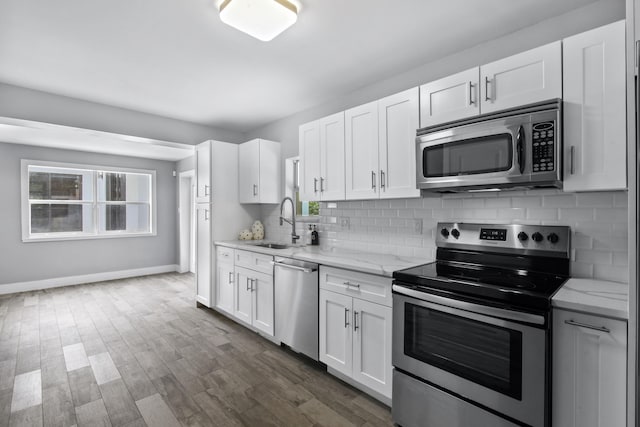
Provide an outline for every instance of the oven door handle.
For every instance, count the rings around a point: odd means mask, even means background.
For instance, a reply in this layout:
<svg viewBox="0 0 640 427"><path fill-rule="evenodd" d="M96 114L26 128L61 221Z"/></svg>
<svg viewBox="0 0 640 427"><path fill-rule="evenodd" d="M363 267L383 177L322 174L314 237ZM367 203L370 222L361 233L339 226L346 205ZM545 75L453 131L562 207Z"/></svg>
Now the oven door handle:
<svg viewBox="0 0 640 427"><path fill-rule="evenodd" d="M544 316L529 313L525 313L472 303L432 294L426 292L418 291L394 284L392 287L393 292L420 300L440 305L458 309L478 314L506 319L516 321L539 325L545 325L545 320Z"/></svg>

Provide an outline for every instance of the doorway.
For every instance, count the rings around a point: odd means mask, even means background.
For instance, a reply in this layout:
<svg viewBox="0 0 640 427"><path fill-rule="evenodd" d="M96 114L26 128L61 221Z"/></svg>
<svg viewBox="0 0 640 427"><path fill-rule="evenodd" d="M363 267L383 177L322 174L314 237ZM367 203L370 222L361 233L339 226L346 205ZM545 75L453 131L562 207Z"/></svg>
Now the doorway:
<svg viewBox="0 0 640 427"><path fill-rule="evenodd" d="M195 273L195 264L196 260L195 253L195 234L196 230L195 225L195 170L189 170L179 173L179 235L179 272L184 273L188 272Z"/></svg>

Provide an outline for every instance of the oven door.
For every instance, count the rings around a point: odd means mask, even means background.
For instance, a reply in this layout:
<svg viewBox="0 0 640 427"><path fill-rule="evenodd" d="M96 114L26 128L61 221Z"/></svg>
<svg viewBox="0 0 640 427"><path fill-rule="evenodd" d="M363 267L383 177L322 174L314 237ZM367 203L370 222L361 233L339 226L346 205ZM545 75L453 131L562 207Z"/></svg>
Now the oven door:
<svg viewBox="0 0 640 427"><path fill-rule="evenodd" d="M536 315L489 307L434 295L393 284L393 366L470 401L532 426L544 426L548 415L547 410L546 382L547 336L545 329L520 323L544 324L544 317Z"/></svg>

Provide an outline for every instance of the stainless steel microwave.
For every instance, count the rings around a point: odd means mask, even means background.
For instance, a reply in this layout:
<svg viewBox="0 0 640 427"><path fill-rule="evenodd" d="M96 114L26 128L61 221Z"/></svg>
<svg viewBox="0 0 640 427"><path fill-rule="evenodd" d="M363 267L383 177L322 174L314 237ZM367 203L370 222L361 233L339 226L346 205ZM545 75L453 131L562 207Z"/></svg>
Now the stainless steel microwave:
<svg viewBox="0 0 640 427"><path fill-rule="evenodd" d="M545 102L426 128L418 130L416 140L417 188L440 192L496 190L512 188L562 187L562 101L557 99Z"/></svg>

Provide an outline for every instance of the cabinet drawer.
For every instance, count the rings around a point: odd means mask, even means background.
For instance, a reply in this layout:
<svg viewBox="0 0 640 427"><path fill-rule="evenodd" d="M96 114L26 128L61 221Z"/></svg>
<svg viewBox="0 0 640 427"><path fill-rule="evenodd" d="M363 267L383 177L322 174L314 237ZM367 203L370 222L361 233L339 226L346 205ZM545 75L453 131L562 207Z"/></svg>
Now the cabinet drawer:
<svg viewBox="0 0 640 427"><path fill-rule="evenodd" d="M273 256L241 250L235 250L235 265L271 275L273 272L273 267L271 263L273 260Z"/></svg>
<svg viewBox="0 0 640 427"><path fill-rule="evenodd" d="M229 262L233 263L234 261L234 249L232 248L221 246L216 246L216 259L220 262Z"/></svg>
<svg viewBox="0 0 640 427"><path fill-rule="evenodd" d="M392 296L391 291L392 279L387 277L357 272L330 267L320 266L320 288L369 301L389 307L392 307Z"/></svg>

